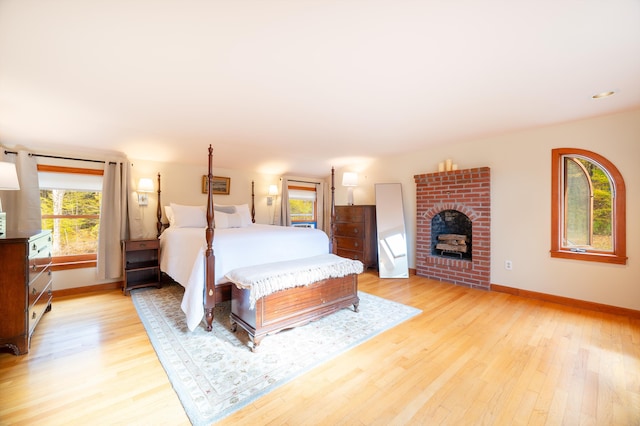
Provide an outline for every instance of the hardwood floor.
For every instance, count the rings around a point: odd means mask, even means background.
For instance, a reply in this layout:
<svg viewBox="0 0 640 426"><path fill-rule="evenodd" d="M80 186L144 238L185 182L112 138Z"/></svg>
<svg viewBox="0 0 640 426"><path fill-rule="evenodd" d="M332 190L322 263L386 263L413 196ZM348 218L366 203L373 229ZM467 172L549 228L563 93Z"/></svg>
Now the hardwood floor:
<svg viewBox="0 0 640 426"><path fill-rule="evenodd" d="M420 308L423 313L332 360L272 392L220 422L224 424L312 425L317 424L374 425L435 424L462 425L478 424L487 425L520 424L543 425L640 425L640 319L572 308L523 298L507 294L468 289L413 276L409 279L378 279L374 272L360 276L360 290ZM54 298L53 310L45 315L33 337L30 354L20 357L0 352L0 424L190 424L147 337L130 299L117 290L81 296Z"/></svg>

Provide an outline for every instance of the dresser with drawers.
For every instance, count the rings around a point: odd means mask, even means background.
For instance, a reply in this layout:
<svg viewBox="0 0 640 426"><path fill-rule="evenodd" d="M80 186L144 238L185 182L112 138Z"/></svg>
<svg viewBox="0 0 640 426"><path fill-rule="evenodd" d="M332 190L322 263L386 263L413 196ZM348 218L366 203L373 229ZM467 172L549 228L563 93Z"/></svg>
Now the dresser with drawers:
<svg viewBox="0 0 640 426"><path fill-rule="evenodd" d="M337 245L336 254L342 257L363 261L365 268L377 268L377 245L376 214L375 205L350 205L348 206L335 206L335 237Z"/></svg>
<svg viewBox="0 0 640 426"><path fill-rule="evenodd" d="M26 354L29 350L31 336L44 313L51 310L52 292L52 276L51 272L52 250L52 239L51 230L31 233L17 233L9 232L0 238L0 348L9 348L16 355Z"/></svg>

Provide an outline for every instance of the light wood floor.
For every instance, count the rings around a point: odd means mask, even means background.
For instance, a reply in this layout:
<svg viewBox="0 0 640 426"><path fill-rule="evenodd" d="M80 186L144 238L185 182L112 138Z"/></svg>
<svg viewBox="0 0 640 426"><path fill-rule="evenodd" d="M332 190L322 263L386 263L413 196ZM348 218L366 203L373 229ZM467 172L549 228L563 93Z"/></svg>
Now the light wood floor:
<svg viewBox="0 0 640 426"><path fill-rule="evenodd" d="M373 273L361 275L360 290L420 308L423 313L359 346L274 391L224 420L220 424L287 425L343 424L348 425L403 425L407 424L490 425L640 425L640 320L561 306L493 292L463 288L418 277L396 280L381 280ZM189 423L140 322L130 299L117 291L55 299L52 311L45 315L33 336L30 354L20 357L0 352L0 424L155 424L177 425Z"/></svg>

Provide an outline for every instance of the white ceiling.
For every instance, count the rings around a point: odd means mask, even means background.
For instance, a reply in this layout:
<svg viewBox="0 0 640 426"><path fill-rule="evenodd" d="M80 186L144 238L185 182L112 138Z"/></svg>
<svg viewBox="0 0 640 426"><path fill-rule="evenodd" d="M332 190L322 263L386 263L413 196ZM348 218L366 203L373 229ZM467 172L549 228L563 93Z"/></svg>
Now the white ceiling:
<svg viewBox="0 0 640 426"><path fill-rule="evenodd" d="M217 167L324 177L331 165L338 167L381 156L424 149L430 145L451 143L640 107L640 2L636 0L540 0L536 1L478 0L313 0L0 0L0 143L33 147L86 147L126 153L130 158L205 164L206 146L213 143ZM595 102L591 94L615 89L616 95Z"/></svg>

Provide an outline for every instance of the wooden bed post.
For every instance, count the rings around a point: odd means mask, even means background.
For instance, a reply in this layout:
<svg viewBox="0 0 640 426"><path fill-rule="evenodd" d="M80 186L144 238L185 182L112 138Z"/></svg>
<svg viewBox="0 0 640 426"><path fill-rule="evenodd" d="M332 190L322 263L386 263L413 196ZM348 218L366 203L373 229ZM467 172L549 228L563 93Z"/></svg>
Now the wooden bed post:
<svg viewBox="0 0 640 426"><path fill-rule="evenodd" d="M163 229L162 228L162 220L161 197L161 180L160 173L158 173L158 179L157 177L158 182L157 197L157 209L156 213L157 217L157 237L160 237L161 234Z"/></svg>
<svg viewBox="0 0 640 426"><path fill-rule="evenodd" d="M205 235L206 239L205 266L205 310L206 330L211 332L213 320L213 310L215 306L216 299L215 278L215 256L213 250L214 226L214 207L212 189L213 168L212 167L213 149L211 144L208 149L208 174L207 197L207 226Z"/></svg>
<svg viewBox="0 0 640 426"><path fill-rule="evenodd" d="M331 219L330 228L330 252L337 255L337 244L335 234L336 234L335 206L335 170L332 166L331 173L331 200L330 221Z"/></svg>
<svg viewBox="0 0 640 426"><path fill-rule="evenodd" d="M254 186L254 182L252 179L252 183L251 200L251 213L252 223L255 223L255 197Z"/></svg>

